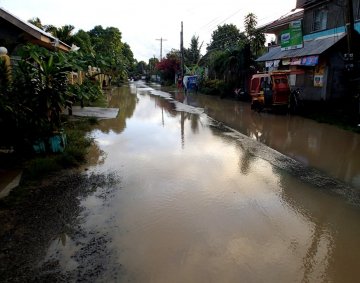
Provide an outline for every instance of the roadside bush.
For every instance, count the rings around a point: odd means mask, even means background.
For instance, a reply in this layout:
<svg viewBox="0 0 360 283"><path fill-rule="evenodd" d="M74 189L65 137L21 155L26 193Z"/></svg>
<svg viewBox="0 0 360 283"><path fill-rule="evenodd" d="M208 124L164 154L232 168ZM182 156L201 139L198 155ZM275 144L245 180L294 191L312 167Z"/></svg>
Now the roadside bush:
<svg viewBox="0 0 360 283"><path fill-rule="evenodd" d="M100 86L89 79L85 79L83 85L70 85L68 81L68 76L69 72L83 68L86 63L82 58L73 53L54 52L38 46L28 45L21 48L17 54L22 58L14 68L11 75L12 79L8 80L4 63L0 60L0 131L4 134L0 140L0 146L12 147L19 152L32 152L32 145L39 140L45 140L55 132L61 132L63 125L61 118L61 112L68 106L77 101L81 103L85 100L92 102L99 98L102 94Z"/></svg>
<svg viewBox="0 0 360 283"><path fill-rule="evenodd" d="M213 80L204 80L200 86L200 91L205 94L213 95L217 95L222 96L226 94L227 90L226 83L222 80L215 79Z"/></svg>
<svg viewBox="0 0 360 283"><path fill-rule="evenodd" d="M103 94L99 84L95 81L89 80L91 79L86 78L81 85L77 84L71 85L69 85L69 90L67 90L71 93L73 102L80 102L82 108L83 106L84 108L84 103L89 102L87 103L93 102L100 98Z"/></svg>
<svg viewBox="0 0 360 283"><path fill-rule="evenodd" d="M1 114L0 123L0 129L3 131L10 127L12 131L6 131L7 135L7 139L6 143L13 145L17 151L30 151L32 143L38 139L50 136L53 132L61 130L61 122L60 115L63 108L68 102L69 98L69 94L67 90L67 73L71 70L63 54L49 51L41 47L28 45L22 48L19 52L21 59L12 73L12 80L6 82L6 87L2 86L0 109Z"/></svg>
<svg viewBox="0 0 360 283"><path fill-rule="evenodd" d="M56 154L44 154L31 159L25 163L24 177L26 181L31 181L38 180L50 174L63 169L75 167L81 164L85 161L89 146L92 144L93 139L87 134L94 123L93 119L82 119L77 121L65 122L64 126L67 134L67 140L68 144L66 147L64 152Z"/></svg>

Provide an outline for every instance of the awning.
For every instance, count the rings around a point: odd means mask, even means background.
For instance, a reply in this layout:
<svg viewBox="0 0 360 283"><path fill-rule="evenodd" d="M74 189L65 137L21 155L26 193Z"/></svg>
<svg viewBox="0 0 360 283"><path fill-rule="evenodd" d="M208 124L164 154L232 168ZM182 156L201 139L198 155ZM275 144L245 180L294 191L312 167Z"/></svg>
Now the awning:
<svg viewBox="0 0 360 283"><path fill-rule="evenodd" d="M288 58L295 58L307 56L320 55L347 35L343 34L342 35L334 36L323 38L319 38L307 41L304 41L304 45L303 48L282 51L280 46L277 46L270 49L269 52L256 59L257 62L260 62L278 60Z"/></svg>

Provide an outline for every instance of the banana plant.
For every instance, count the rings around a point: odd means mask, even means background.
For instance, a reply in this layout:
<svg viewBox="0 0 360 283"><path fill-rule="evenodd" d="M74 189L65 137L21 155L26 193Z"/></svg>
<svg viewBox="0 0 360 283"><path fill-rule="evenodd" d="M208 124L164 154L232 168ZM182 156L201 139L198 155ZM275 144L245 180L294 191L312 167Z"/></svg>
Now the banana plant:
<svg viewBox="0 0 360 283"><path fill-rule="evenodd" d="M14 81L14 93L13 102L18 104L17 122L19 131L22 131L24 136L32 140L44 136L48 136L61 129L61 122L60 115L63 109L70 98L68 90L68 81L67 77L68 73L71 69L61 53L51 52L45 49L35 46L27 46L22 49L21 55L22 59L16 69L16 73Z"/></svg>

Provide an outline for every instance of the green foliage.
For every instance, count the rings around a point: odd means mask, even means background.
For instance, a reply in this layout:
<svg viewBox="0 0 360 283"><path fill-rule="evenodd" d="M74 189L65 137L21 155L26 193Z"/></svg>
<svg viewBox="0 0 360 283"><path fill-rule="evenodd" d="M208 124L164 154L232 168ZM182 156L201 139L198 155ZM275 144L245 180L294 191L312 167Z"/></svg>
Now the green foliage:
<svg viewBox="0 0 360 283"><path fill-rule="evenodd" d="M65 130L67 134L67 145L64 152L59 154L50 154L36 157L28 161L25 165L24 175L27 181L37 180L45 177L50 174L58 171L62 169L74 167L79 165L84 162L89 147L94 140L86 134L91 129L91 125L95 122L90 119L84 119L73 122L69 122L65 124Z"/></svg>
<svg viewBox="0 0 360 283"><path fill-rule="evenodd" d="M60 116L62 110L73 102L86 100L93 101L99 98L102 93L98 84L86 79L83 85L76 85L70 86L68 83L68 72L83 68L82 66L87 66L86 61L82 56L78 56L74 53L67 53L53 52L37 46L29 46L24 47L19 53L22 59L14 70L12 82L7 80L4 64L0 64L0 78L1 82L0 93L0 131L7 134L1 140L1 145L14 146L17 151L31 151L33 143L39 139L48 137L55 131L59 131L62 127L62 122Z"/></svg>
<svg viewBox="0 0 360 283"><path fill-rule="evenodd" d="M216 30L212 33L211 43L208 45L207 49L208 51L215 50L223 50L236 48L237 46L241 46L246 40L244 33L241 33L237 27L235 25L231 24L225 24L221 26L218 26Z"/></svg>
<svg viewBox="0 0 360 283"><path fill-rule="evenodd" d="M264 49L264 45L266 41L265 36L265 35L256 28L257 24L257 18L255 14L251 13L249 13L245 18L244 22L246 37L247 37L247 41L250 45L251 46L251 50L254 56L257 57L260 52Z"/></svg>
<svg viewBox="0 0 360 283"><path fill-rule="evenodd" d="M65 43L70 44L72 43L72 33L75 28L74 26L70 25L65 25L61 27L56 27L52 25L48 25L43 27L46 32L50 32L53 36L57 38L61 41Z"/></svg>
<svg viewBox="0 0 360 283"><path fill-rule="evenodd" d="M244 33L240 32L233 24L220 26L213 32L211 44L207 48L208 52L202 61L208 68L208 75L210 79L221 79L226 83L229 90L240 87L246 89L250 77L256 68L255 62L254 60L263 49L265 41L265 36L256 28L257 24L256 16L252 13L251 13L246 16L244 21L245 31Z"/></svg>
<svg viewBox="0 0 360 283"><path fill-rule="evenodd" d="M63 108L69 101L70 97L67 88L67 77L70 67L63 53L51 52L43 48L35 46L25 46L21 53L21 57L26 60L21 60L15 74L13 89L13 98L21 105L18 105L21 110L21 115L18 116L21 127L21 131L26 133L28 137L36 136L47 135L61 127L60 114ZM31 129L32 132L27 132Z"/></svg>
<svg viewBox="0 0 360 283"><path fill-rule="evenodd" d="M200 91L205 94L213 95L217 95L221 96L225 95L227 91L227 87L225 81L216 79L212 79L214 80L207 80L203 81L200 87Z"/></svg>
<svg viewBox="0 0 360 283"><path fill-rule="evenodd" d="M61 27L57 27L52 25L42 25L40 18L32 18L29 22L50 33L62 41L70 45L74 44L80 48L80 55L87 59L86 62L91 62L91 66L95 66L101 69L102 73L110 75L113 77L114 81L119 80L125 81L128 77L129 74L133 74L135 71L135 61L133 53L129 45L122 42L122 36L120 30L115 27L108 27L105 29L100 25L96 26L91 30L87 32L83 30L79 30L76 34L73 34L74 26L70 25L65 25ZM82 70L87 70L87 65L84 69Z"/></svg>
<svg viewBox="0 0 360 283"><path fill-rule="evenodd" d="M34 17L36 18L33 18L27 21L30 23L41 29L43 29L43 26L41 21L38 17Z"/></svg>
<svg viewBox="0 0 360 283"><path fill-rule="evenodd" d="M69 87L69 92L71 93L74 102L79 102L84 103L84 101L93 102L100 98L103 94L98 82L90 80L91 79L86 78L81 85L77 84L71 85Z"/></svg>
<svg viewBox="0 0 360 283"><path fill-rule="evenodd" d="M94 56L95 54L95 52L92 45L91 40L89 33L83 30L80 30L73 36L72 41L73 43L80 48L80 52L84 54L86 54Z"/></svg>
<svg viewBox="0 0 360 283"><path fill-rule="evenodd" d="M184 50L184 61L186 66L192 66L198 64L199 61L201 56L200 52L201 46L199 46L199 37L193 36L191 39L190 48Z"/></svg>
<svg viewBox="0 0 360 283"><path fill-rule="evenodd" d="M142 75L146 74L146 73L148 70L148 66L145 61L141 61L136 64L135 69L136 75Z"/></svg>
<svg viewBox="0 0 360 283"><path fill-rule="evenodd" d="M129 73L134 71L135 58L134 60L133 54L129 45L121 41L121 33L118 28L110 27L104 29L100 26L96 26L88 32L91 42L92 47L94 51L96 60L96 64L95 66L100 67L103 73L110 75L114 78L114 81L119 80L117 79L123 80L127 79Z"/></svg>

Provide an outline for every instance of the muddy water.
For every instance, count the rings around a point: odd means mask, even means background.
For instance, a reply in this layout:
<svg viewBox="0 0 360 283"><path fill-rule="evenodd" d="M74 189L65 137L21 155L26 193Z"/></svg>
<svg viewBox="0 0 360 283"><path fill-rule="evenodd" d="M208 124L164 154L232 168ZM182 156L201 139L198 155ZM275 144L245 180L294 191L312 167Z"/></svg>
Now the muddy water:
<svg viewBox="0 0 360 283"><path fill-rule="evenodd" d="M320 134L303 121L284 118L290 130L283 136L284 131L270 121L279 119L266 115L253 117L246 109L246 105L238 104L237 118L223 118L230 126L248 133L250 138L224 127L209 117L206 113L220 115L221 110L204 98L184 97L183 93L169 94L138 83L115 90L109 96L111 106L121 108L117 119L102 121L93 134L99 148L96 155L99 162L92 161L88 172L113 172L121 177L118 185L105 195L100 187L91 197L82 200L83 211L79 224L105 238L107 253L106 269L97 279L101 282L354 282L360 278L360 247L358 243L360 236L360 209L337 195L317 188L310 181L305 182L287 170L277 152L263 147L257 140L266 141L272 146L286 149L303 162L315 161L321 137L327 138L325 130ZM81 248L81 242L69 239L64 246L54 242L48 256L58 258L64 271L73 272L82 263L74 262L72 254ZM297 150L298 135L293 132L298 128L307 138L306 151L315 152L305 158L303 151ZM346 169L350 184L357 176L350 169ZM352 166L345 162L344 168L358 168L358 162L354 158ZM224 100L225 112L235 105ZM261 155L252 152L263 150ZM356 151L356 139L352 149Z"/></svg>
<svg viewBox="0 0 360 283"><path fill-rule="evenodd" d="M348 183L360 189L360 135L326 124L319 123L315 121L296 116L276 115L269 113L258 113L251 110L248 103L244 103L236 101L223 100L219 98L203 95L182 96L177 92L173 93L174 98L187 104L204 108L205 112L215 119L224 123L246 135L286 155L291 157L305 165L315 168L323 172Z"/></svg>

